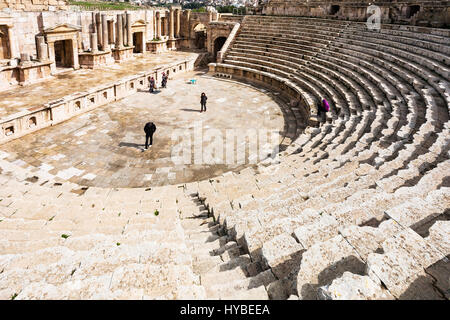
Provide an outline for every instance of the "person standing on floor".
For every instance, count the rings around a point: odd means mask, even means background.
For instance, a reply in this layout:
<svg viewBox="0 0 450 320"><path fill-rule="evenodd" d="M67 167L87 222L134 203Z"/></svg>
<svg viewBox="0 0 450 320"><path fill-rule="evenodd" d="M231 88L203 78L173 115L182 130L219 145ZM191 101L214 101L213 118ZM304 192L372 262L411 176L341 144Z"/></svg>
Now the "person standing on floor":
<svg viewBox="0 0 450 320"><path fill-rule="evenodd" d="M167 77L165 73L163 71L162 78L162 87L165 88L166 88L167 82L168 77Z"/></svg>
<svg viewBox="0 0 450 320"><path fill-rule="evenodd" d="M150 91L150 93L153 93L154 92L155 82L154 78L152 76L149 83Z"/></svg>
<svg viewBox="0 0 450 320"><path fill-rule="evenodd" d="M205 93L203 92L201 95L201 101L200 99L201 107L201 111L199 112L206 112L206 105L207 97Z"/></svg>
<svg viewBox="0 0 450 320"><path fill-rule="evenodd" d="M156 130L156 127L154 123L152 122L148 122L144 127L144 131L146 135L145 145L145 149L148 149L148 145L152 146L153 139L153 135ZM150 144L149 144L148 143L150 139Z"/></svg>

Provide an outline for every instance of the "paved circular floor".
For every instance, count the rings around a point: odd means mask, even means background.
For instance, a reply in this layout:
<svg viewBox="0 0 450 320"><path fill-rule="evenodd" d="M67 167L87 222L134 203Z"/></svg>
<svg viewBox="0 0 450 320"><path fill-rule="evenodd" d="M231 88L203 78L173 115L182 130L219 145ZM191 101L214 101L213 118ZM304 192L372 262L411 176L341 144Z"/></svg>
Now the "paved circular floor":
<svg viewBox="0 0 450 320"><path fill-rule="evenodd" d="M7 160L23 166L34 165L36 171L84 185L103 187L139 187L190 182L216 176L228 171L240 169L262 159L281 142L278 133L283 131L284 122L281 109L269 94L243 84L211 78L200 72L189 72L169 80L168 87L153 94L141 92L116 102L96 109L53 127L47 128L0 146L0 150L8 154ZM145 139L143 128L147 121L154 121L157 127L152 148L143 151ZM204 92L208 95L207 113L200 113L200 92ZM243 145L249 148L257 140L259 144L259 155L249 151L242 152ZM273 134L262 149L266 133ZM191 78L197 78L197 84L188 84ZM255 133L260 137L255 141ZM235 158L227 157L228 153Z"/></svg>

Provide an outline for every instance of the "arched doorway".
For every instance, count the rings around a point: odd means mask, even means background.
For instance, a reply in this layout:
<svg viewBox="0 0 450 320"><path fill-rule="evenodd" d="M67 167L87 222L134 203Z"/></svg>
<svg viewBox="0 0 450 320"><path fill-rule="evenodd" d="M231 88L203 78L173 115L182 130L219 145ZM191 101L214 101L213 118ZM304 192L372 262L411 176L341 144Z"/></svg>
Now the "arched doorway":
<svg viewBox="0 0 450 320"><path fill-rule="evenodd" d="M420 11L420 5L410 5L412 6L408 6L406 12L406 18L408 19L414 16L416 13Z"/></svg>
<svg viewBox="0 0 450 320"><path fill-rule="evenodd" d="M339 12L340 8L340 6L338 5L331 5L330 10L330 15L335 15Z"/></svg>
<svg viewBox="0 0 450 320"><path fill-rule="evenodd" d="M194 28L195 38L195 44L198 49L201 49L205 48L206 36L206 27L202 23L198 23Z"/></svg>
<svg viewBox="0 0 450 320"><path fill-rule="evenodd" d="M221 50L222 47L226 41L227 38L225 37L219 37L215 39L214 44L214 59L218 58L217 57L217 52Z"/></svg>

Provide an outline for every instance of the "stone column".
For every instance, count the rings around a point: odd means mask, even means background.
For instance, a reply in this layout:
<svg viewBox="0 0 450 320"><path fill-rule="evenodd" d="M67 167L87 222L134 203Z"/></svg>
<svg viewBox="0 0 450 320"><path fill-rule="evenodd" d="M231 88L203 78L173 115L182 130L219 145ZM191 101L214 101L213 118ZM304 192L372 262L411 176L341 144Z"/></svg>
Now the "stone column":
<svg viewBox="0 0 450 320"><path fill-rule="evenodd" d="M123 32L122 15L120 14L117 15L116 30L116 36L115 41L116 39L115 48L118 49L122 49L123 47Z"/></svg>
<svg viewBox="0 0 450 320"><path fill-rule="evenodd" d="M83 52L82 34L83 33L79 32L77 34L78 48L78 52Z"/></svg>
<svg viewBox="0 0 450 320"><path fill-rule="evenodd" d="M98 52L98 48L97 33L91 33L90 36L90 41L91 53L96 53Z"/></svg>
<svg viewBox="0 0 450 320"><path fill-rule="evenodd" d="M145 19L144 17L145 25L145 37L148 37L148 30L149 32L148 25L148 10L145 10Z"/></svg>
<svg viewBox="0 0 450 320"><path fill-rule="evenodd" d="M187 9L189 10L186 10L185 28L183 29L186 33L187 32L184 36L186 38L190 38L190 21L191 9Z"/></svg>
<svg viewBox="0 0 450 320"><path fill-rule="evenodd" d="M72 38L72 43L73 65L74 69L79 69L80 67L79 63L78 48L78 44L77 46L78 40L78 34L74 34L76 35Z"/></svg>
<svg viewBox="0 0 450 320"><path fill-rule="evenodd" d="M94 12L92 12L92 32L96 33L97 31L96 17L96 13Z"/></svg>
<svg viewBox="0 0 450 320"><path fill-rule="evenodd" d="M101 14L99 13L97 13L96 16L96 22L97 30L96 28L97 40L98 46L102 46L103 44L103 34L101 18Z"/></svg>
<svg viewBox="0 0 450 320"><path fill-rule="evenodd" d="M9 42L10 57L11 59L20 57L20 55L18 51L16 46L16 42L12 31L12 25L7 25L8 38Z"/></svg>
<svg viewBox="0 0 450 320"><path fill-rule="evenodd" d="M48 50L47 46L45 42L44 36L36 36L36 43L37 53L37 57L40 62L48 60Z"/></svg>
<svg viewBox="0 0 450 320"><path fill-rule="evenodd" d="M132 14L127 12L126 14L127 20L127 46L131 47L132 45L133 47L133 38L131 26L132 24L131 22L132 18Z"/></svg>
<svg viewBox="0 0 450 320"><path fill-rule="evenodd" d="M48 49L49 59L52 63L50 67L51 67L51 71L53 74L56 70L55 56L54 43L55 42L48 42L47 45L48 45Z"/></svg>
<svg viewBox="0 0 450 320"><path fill-rule="evenodd" d="M162 34L161 36L161 19L160 12L156 12L156 36L157 38L161 38Z"/></svg>
<svg viewBox="0 0 450 320"><path fill-rule="evenodd" d="M103 30L102 39L102 50L104 51L108 51L109 49L109 40L108 31L107 16L106 14L102 14L101 16L102 26L102 32Z"/></svg>
<svg viewBox="0 0 450 320"><path fill-rule="evenodd" d="M170 8L169 15L169 40L173 40L174 38L174 12L173 8Z"/></svg>
<svg viewBox="0 0 450 320"><path fill-rule="evenodd" d="M125 47L128 43L128 40L127 35L128 37L127 28L126 13L123 13L122 16L122 33L123 41L122 43Z"/></svg>
<svg viewBox="0 0 450 320"><path fill-rule="evenodd" d="M153 30L153 37L152 39L157 37L157 29L156 16L156 12L157 11L153 10L153 16L152 20L153 24L152 28Z"/></svg>
<svg viewBox="0 0 450 320"><path fill-rule="evenodd" d="M180 9L176 9L175 14L176 12L176 19L175 36L176 38L180 38L180 28L181 20L180 22L181 16L181 11Z"/></svg>

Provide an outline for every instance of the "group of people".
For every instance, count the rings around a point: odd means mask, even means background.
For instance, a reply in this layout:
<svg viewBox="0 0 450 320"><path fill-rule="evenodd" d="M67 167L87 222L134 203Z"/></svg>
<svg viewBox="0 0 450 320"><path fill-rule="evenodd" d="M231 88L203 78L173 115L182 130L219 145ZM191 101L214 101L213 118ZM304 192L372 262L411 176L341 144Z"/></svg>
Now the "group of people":
<svg viewBox="0 0 450 320"><path fill-rule="evenodd" d="M164 71L162 74L161 85L162 88L166 88L167 87L167 83L168 79L169 71L167 71L167 75ZM151 77L150 81L149 82L149 92L152 93L153 93L156 88L156 85L154 77Z"/></svg>

